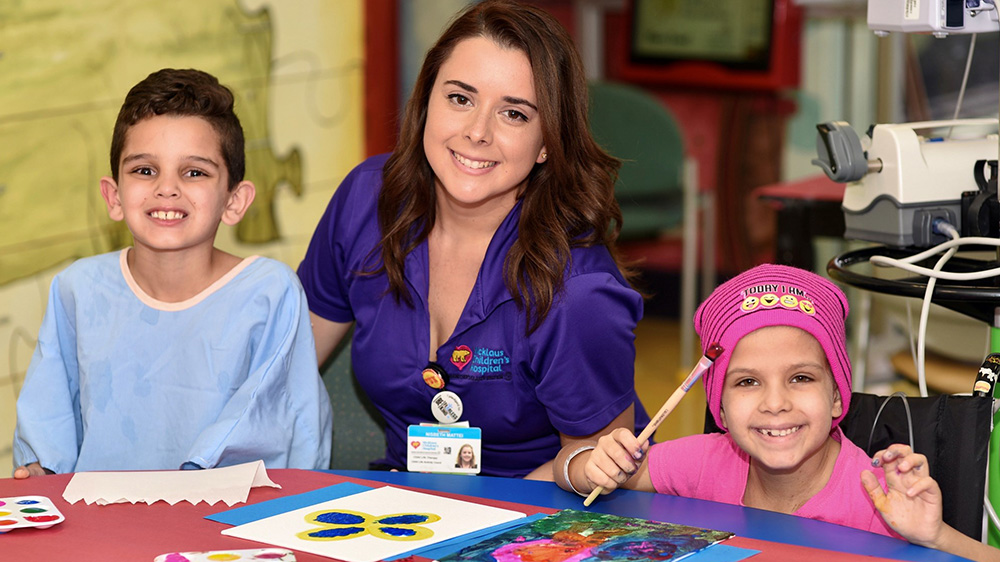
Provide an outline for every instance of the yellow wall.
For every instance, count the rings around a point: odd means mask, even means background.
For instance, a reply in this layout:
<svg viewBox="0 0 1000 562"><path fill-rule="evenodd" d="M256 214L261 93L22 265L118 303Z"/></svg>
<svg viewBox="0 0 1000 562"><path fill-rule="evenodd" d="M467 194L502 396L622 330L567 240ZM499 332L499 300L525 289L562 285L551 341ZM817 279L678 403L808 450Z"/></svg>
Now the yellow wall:
<svg viewBox="0 0 1000 562"><path fill-rule="evenodd" d="M266 0L94 0L82 3L69 0L9 0L0 4L0 24L4 37L0 59L0 477L7 475L15 418L14 405L34 348L52 277L74 259L117 249L129 243L128 232L107 217L98 191L98 179L109 172L108 149L115 116L128 89L151 72L164 67L198 68L212 73L233 90L247 139L247 178L257 183L257 201L241 225L219 232L218 246L239 255L261 254L297 266L314 227L341 178L363 157L363 0L273 2Z"/></svg>

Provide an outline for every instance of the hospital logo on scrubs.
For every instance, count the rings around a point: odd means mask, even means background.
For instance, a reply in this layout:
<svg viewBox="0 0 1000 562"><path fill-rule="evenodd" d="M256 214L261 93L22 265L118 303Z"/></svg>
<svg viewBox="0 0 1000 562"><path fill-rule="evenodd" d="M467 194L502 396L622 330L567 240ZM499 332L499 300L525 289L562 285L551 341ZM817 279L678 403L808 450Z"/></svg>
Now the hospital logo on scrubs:
<svg viewBox="0 0 1000 562"><path fill-rule="evenodd" d="M483 347L477 347L473 358L471 371L479 375L496 374L500 374L509 369L508 365L511 363L510 356L502 349Z"/></svg>
<svg viewBox="0 0 1000 562"><path fill-rule="evenodd" d="M464 369L464 367L468 365L472 359L472 351L467 345L459 345L452 351L451 362L460 370Z"/></svg>

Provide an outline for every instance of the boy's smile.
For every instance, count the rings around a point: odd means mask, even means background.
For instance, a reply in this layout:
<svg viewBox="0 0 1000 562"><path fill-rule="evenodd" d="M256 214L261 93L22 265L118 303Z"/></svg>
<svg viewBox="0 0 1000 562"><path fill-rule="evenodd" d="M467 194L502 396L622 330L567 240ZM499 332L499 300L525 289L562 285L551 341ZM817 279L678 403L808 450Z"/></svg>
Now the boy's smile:
<svg viewBox="0 0 1000 562"><path fill-rule="evenodd" d="M741 339L735 347L728 366L722 397L722 419L736 443L751 456L751 470L762 470L772 473L789 473L801 471L804 475L822 472L827 461L836 458L837 444L830 436L832 421L842 412L842 405L822 348L816 339L801 329L785 326L772 326L754 331Z"/></svg>

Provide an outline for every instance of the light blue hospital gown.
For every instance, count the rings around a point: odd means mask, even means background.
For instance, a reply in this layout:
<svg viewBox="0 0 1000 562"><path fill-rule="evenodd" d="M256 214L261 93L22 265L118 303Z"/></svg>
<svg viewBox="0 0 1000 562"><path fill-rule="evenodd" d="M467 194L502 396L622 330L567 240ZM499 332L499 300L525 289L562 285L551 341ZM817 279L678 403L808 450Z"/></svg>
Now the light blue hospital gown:
<svg viewBox="0 0 1000 562"><path fill-rule="evenodd" d="M78 260L54 278L37 345L18 402L13 451L15 466L36 462L58 473L100 470L140 470L227 466L262 459L268 468L329 468L332 433L332 414L327 392L319 375L305 297L294 272L282 263L265 258L248 258L199 295L180 303L164 303L145 294L130 275L123 251Z"/></svg>

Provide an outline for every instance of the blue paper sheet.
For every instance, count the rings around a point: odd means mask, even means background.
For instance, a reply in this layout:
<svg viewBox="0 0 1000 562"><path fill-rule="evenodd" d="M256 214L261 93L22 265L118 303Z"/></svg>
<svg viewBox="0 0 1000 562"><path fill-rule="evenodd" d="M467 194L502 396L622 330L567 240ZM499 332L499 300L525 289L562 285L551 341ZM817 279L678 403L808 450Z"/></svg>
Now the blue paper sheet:
<svg viewBox="0 0 1000 562"><path fill-rule="evenodd" d="M209 515L204 518L230 525L237 526L320 503L366 491L373 488L349 482L345 482L312 491L249 505Z"/></svg>
<svg viewBox="0 0 1000 562"><path fill-rule="evenodd" d="M724 544L715 544L684 559L685 561L698 562L738 562L759 553L761 551L737 547Z"/></svg>

